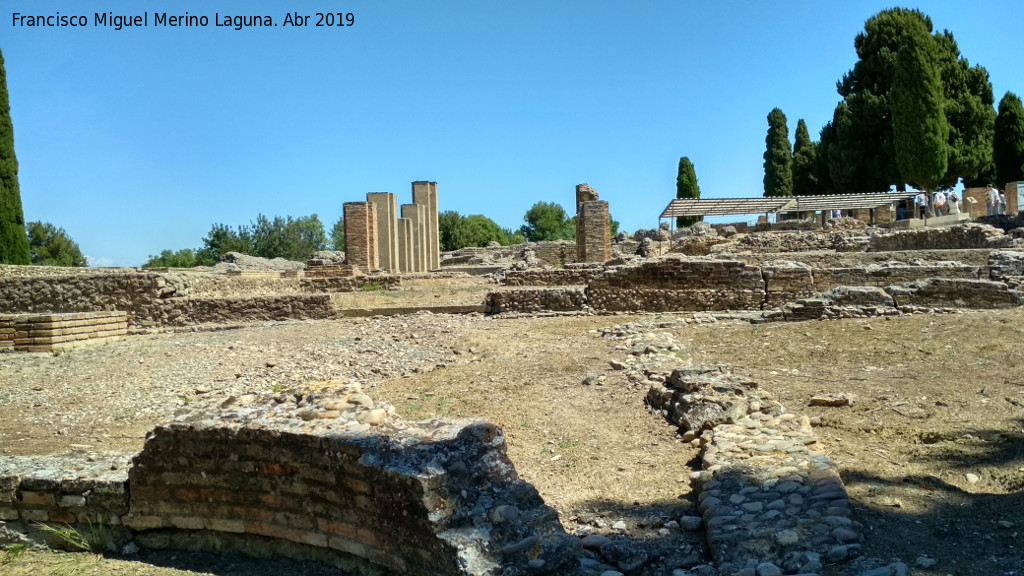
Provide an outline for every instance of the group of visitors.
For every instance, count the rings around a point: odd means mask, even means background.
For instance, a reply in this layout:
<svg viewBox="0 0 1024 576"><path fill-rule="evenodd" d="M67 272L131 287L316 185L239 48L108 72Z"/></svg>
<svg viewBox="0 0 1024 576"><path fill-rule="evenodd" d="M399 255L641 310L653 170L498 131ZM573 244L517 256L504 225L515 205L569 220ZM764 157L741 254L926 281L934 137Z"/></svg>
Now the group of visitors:
<svg viewBox="0 0 1024 576"><path fill-rule="evenodd" d="M1004 193L993 187L993 184L987 184L987 216L1000 215L1005 215L1007 208L1006 198Z"/></svg>
<svg viewBox="0 0 1024 576"><path fill-rule="evenodd" d="M953 215L961 213L962 192L953 191L948 192L938 191L933 193L930 206L926 192L919 192L912 200L903 201L896 203L897 219L930 217L934 216ZM987 216L1007 214L1007 199L1003 192L995 188L992 184L988 184L985 198ZM1020 212L1024 212L1023 206Z"/></svg>
<svg viewBox="0 0 1024 576"><path fill-rule="evenodd" d="M933 193L932 200L931 213L935 216L941 216L949 214L960 214L960 197L958 192L953 191L948 194L941 191L937 191ZM927 196L923 191L915 197L915 204L917 209L917 213L923 216L929 213L929 209Z"/></svg>

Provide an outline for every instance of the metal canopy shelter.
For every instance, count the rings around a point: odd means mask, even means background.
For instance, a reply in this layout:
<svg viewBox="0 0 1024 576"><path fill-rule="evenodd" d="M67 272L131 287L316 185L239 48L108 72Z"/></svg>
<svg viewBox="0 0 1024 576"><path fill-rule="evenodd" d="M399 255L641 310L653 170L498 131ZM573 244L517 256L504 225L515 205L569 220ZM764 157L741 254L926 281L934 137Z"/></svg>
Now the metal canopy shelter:
<svg viewBox="0 0 1024 576"><path fill-rule="evenodd" d="M712 216L723 215L768 214L783 212L807 212L838 209L872 209L917 196L917 192L905 192L889 193L875 193L809 196L754 198L690 199L676 199L671 201L661 214L660 219L687 216Z"/></svg>
<svg viewBox="0 0 1024 576"><path fill-rule="evenodd" d="M786 211L796 211L805 212L839 209L839 210L852 209L870 209L877 208L907 199L915 197L918 192L898 192L896 193L879 193L809 196L802 196L794 197L796 201L795 207L787 207Z"/></svg>
<svg viewBox="0 0 1024 576"><path fill-rule="evenodd" d="M795 199L791 197L778 198L772 197L768 198L733 198L711 199L678 199L672 200L662 213L659 219L685 216L704 216L776 213L795 205Z"/></svg>

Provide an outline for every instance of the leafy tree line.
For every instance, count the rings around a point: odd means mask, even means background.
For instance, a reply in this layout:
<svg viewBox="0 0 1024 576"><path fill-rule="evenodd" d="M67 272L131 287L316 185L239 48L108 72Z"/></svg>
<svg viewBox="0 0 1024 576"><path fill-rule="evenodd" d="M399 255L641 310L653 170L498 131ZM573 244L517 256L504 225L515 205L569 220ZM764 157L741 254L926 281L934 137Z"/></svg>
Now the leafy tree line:
<svg viewBox="0 0 1024 576"><path fill-rule="evenodd" d="M88 265L87 259L82 253L79 246L66 232L63 228L59 228L48 222L35 221L27 223L27 233L30 255L30 263L34 265L74 267L84 267Z"/></svg>
<svg viewBox="0 0 1024 576"><path fill-rule="evenodd" d="M465 247L483 247L492 242L497 242L502 245L513 245L528 242L563 240L575 240L575 217L569 217L563 207L557 203L540 201L534 204L524 215L524 224L517 230L502 228L491 219L481 215L463 216L454 211L443 212L439 216L439 226L441 250L446 251L455 250ZM618 232L619 223L610 218L610 229L613 236Z"/></svg>
<svg viewBox="0 0 1024 576"><path fill-rule="evenodd" d="M791 173L791 194L804 195L886 191L893 186L902 191L909 185L928 190L952 188L961 178L968 187L991 181L1002 183L1024 179L1024 113L1018 96L1008 92L1000 102L997 115L988 70L963 58L951 31L934 32L931 19L918 10L895 8L881 11L865 22L865 29L853 39L858 60L836 85L840 98L831 120L822 128L818 141L810 141L804 120L798 121L796 143L788 160L780 134L787 134L780 109L771 111L765 157L765 196L784 193L787 167Z"/></svg>
<svg viewBox="0 0 1024 576"><path fill-rule="evenodd" d="M483 247L492 242L496 242L504 246L525 243L525 238L521 232L502 228L491 219L482 215L474 215L464 216L455 211L446 211L439 214L438 219L440 250L445 251L451 251L466 247Z"/></svg>
<svg viewBox="0 0 1024 576"><path fill-rule="evenodd" d="M219 223L213 224L210 231L202 240L203 246L197 249L165 250L158 255L152 256L142 267L189 267L214 265L229 251L267 258L283 258L291 260L304 261L314 252L331 248L343 249L344 221L340 219L332 226L330 243L323 225L316 214L296 218L275 216L271 218L259 213L256 219L248 225L231 226Z"/></svg>

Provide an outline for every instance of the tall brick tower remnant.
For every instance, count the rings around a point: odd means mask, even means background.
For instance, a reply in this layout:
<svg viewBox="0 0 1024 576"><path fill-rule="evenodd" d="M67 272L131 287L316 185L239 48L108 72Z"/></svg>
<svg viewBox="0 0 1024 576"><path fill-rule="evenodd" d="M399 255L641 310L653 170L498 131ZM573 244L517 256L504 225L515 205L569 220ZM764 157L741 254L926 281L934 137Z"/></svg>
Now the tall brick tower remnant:
<svg viewBox="0 0 1024 576"><path fill-rule="evenodd" d="M607 201L600 201L598 192L587 184L578 184L576 188L576 228L577 262L604 262L611 259L611 241L609 205Z"/></svg>
<svg viewBox="0 0 1024 576"><path fill-rule="evenodd" d="M347 202L342 205L345 224L346 261L350 265L357 267L366 272L380 268L378 256L376 226L377 228L377 215L376 206L370 202Z"/></svg>

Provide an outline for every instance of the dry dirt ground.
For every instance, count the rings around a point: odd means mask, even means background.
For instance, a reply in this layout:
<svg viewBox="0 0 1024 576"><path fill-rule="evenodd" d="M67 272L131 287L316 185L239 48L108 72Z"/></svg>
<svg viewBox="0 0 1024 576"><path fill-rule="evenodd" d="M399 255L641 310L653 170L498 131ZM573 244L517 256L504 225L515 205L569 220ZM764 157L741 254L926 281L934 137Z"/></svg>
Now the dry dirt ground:
<svg viewBox="0 0 1024 576"><path fill-rule="evenodd" d="M138 450L146 430L179 410L231 394L268 390L310 379L359 378L373 397L393 403L407 420L438 416L487 418L505 430L510 457L519 471L560 514L567 528L626 520L630 527L649 515L679 515L692 508L689 474L698 449L681 442L673 427L644 408L645 387L629 382L608 363L627 354L596 330L654 317L608 316L493 318L418 314L399 318L283 323L210 331L144 334L121 342L60 354L0 354L0 455L59 453L75 446L91 450ZM1024 574L1024 309L857 320L753 325L731 320L666 329L681 346L680 363L723 363L758 382L792 411L818 418L817 433L841 470L865 538L864 556L899 558L911 565L920 557L937 561L914 574L979 576ZM235 558L168 553L126 559L29 551L13 559L0 554L0 574L179 574L316 573L317 567L292 563L271 566ZM838 408L807 406L813 395L850 394L852 405ZM402 351L399 361L385 361L380 350ZM598 385L581 384L588 372L604 377Z"/></svg>

